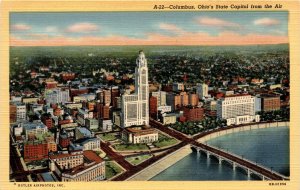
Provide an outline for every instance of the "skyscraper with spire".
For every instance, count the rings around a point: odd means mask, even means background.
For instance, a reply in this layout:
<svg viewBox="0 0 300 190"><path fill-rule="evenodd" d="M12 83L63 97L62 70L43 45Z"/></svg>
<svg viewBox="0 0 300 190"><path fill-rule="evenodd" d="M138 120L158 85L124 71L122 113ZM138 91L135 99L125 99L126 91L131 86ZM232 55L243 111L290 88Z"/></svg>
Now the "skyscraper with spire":
<svg viewBox="0 0 300 190"><path fill-rule="evenodd" d="M129 127L135 125L149 125L149 95L148 76L148 72L147 61L145 57L145 55L143 51L139 51L139 54L136 60L135 77L135 92L134 94L124 95L122 97L122 127Z"/></svg>

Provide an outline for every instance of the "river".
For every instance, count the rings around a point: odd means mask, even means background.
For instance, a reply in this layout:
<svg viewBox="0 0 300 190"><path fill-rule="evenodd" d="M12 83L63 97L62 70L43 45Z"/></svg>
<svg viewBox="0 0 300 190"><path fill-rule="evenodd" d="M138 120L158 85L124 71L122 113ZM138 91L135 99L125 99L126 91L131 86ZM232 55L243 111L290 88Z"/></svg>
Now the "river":
<svg viewBox="0 0 300 190"><path fill-rule="evenodd" d="M289 127L279 127L277 128L269 128L259 129L230 134L218 137L211 140L207 141L208 144L239 155L244 157L257 163L270 168L284 175L289 176ZM151 179L153 181L188 181L211 180L249 180L246 173L241 169L233 170L231 165L227 164L224 162L221 164L214 158L207 159L206 155L194 152L193 152L178 162ZM250 176L250 180L261 180L254 176Z"/></svg>

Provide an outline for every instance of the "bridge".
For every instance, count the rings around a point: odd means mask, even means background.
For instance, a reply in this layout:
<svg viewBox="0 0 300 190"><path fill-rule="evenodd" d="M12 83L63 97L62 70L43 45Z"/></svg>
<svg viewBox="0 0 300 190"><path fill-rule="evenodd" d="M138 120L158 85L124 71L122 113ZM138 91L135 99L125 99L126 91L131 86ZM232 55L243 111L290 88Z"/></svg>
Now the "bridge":
<svg viewBox="0 0 300 190"><path fill-rule="evenodd" d="M199 152L204 152L207 156L207 158L214 157L218 159L220 165L224 161L232 165L234 170L238 168L245 170L248 176L255 175L259 177L263 180L289 180L289 178L273 170L266 167L260 165L249 160L239 156L232 153L226 152L223 150L198 142L197 141L198 138L217 132L229 129L236 128L243 126L244 125L238 126L233 126L224 128L220 128L216 130L205 132L192 138L186 136L179 132L166 127L162 124L150 118L150 122L152 126L180 140L185 143L190 144L191 148Z"/></svg>
<svg viewBox="0 0 300 190"><path fill-rule="evenodd" d="M214 147L197 142L194 142L190 144L192 149L195 151L200 152L204 152L207 156L208 160L210 157L214 157L218 160L220 165L221 163L225 161L230 164L231 164L234 171L236 168L240 168L244 170L247 174L247 175L249 179L251 175L255 175L259 177L263 180L289 180L289 178L273 170L249 160L232 153L226 152L222 150L215 147Z"/></svg>

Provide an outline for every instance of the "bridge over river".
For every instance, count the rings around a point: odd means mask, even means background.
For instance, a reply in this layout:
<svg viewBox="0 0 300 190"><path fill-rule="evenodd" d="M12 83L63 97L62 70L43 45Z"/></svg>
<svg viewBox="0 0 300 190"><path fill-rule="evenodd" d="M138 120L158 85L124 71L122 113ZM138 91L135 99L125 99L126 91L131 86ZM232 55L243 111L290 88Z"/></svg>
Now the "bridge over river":
<svg viewBox="0 0 300 190"><path fill-rule="evenodd" d="M151 119L151 125L161 130L169 135L189 144L192 149L200 152L204 152L207 156L209 158L213 156L218 159L220 164L225 161L232 165L233 169L240 168L245 170L248 176L253 175L259 176L263 180L289 180L289 178L271 169L258 164L254 162L244 158L237 155L208 145L197 141L198 139L211 134L215 133L219 133L223 131L230 130L234 131L237 127L238 128L246 127L241 125L239 126L233 126L224 128L220 128L216 130L207 132L195 137L191 138L176 131L168 128L164 126L160 123ZM271 126L269 124L265 126Z"/></svg>
<svg viewBox="0 0 300 190"><path fill-rule="evenodd" d="M230 164L232 165L234 171L237 167L238 167L242 169L247 173L248 177L253 174L259 177L263 180L288 180L288 177L285 176L271 169L258 164L232 153L226 152L224 150L218 149L214 147L197 142L193 142L192 144L191 142L191 148L199 152L204 152L207 156L208 160L210 157L214 157L218 159L220 164L225 161Z"/></svg>

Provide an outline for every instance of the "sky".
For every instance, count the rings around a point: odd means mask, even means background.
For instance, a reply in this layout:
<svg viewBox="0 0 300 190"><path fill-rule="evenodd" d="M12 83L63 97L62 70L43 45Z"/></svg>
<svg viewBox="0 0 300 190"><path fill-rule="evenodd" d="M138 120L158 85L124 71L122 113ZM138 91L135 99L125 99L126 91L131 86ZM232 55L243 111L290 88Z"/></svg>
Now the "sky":
<svg viewBox="0 0 300 190"><path fill-rule="evenodd" d="M275 44L288 43L288 12L284 11L246 12L238 11L219 12L80 12L50 13L10 13L10 46L69 46L92 45L197 45L245 45L268 44Z"/></svg>

